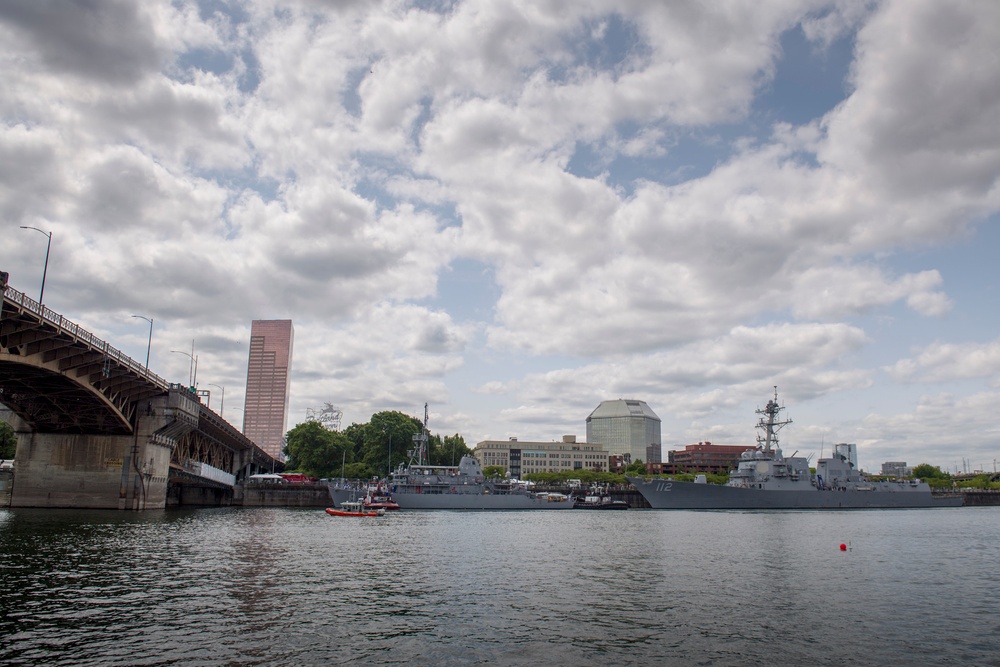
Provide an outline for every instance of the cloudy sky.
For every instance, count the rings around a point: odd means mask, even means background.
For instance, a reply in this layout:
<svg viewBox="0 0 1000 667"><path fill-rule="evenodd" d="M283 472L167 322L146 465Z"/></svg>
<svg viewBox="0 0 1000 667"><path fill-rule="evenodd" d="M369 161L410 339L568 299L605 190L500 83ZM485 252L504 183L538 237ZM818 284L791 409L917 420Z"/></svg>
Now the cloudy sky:
<svg viewBox="0 0 1000 667"><path fill-rule="evenodd" d="M251 320L291 318L295 328L290 427L328 402L342 409L344 426L390 408L420 417L427 401L432 432L482 439L549 440L585 432L585 418L604 399L644 399L661 418L665 450L704 440L726 445L753 442L757 409L777 390L794 423L783 431L784 448L818 456L836 442L857 442L865 469L889 460L993 470L1000 455L1000 269L1000 3L923 0L890 2L565 0L501 2L239 1L170 2L6 0L0 4L0 265L15 288L38 297L47 238L20 225L53 232L44 303L142 361L149 325L132 314L154 319L150 368L170 381L187 382L193 341L199 386L240 427Z"/></svg>

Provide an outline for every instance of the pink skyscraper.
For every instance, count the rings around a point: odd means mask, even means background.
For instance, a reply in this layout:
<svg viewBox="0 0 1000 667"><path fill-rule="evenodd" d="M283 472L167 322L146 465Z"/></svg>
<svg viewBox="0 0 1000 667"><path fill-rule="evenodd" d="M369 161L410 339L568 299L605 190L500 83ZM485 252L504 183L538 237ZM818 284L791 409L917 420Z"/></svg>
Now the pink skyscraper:
<svg viewBox="0 0 1000 667"><path fill-rule="evenodd" d="M291 360L294 334L291 320L254 320L252 324L244 410L243 433L271 456L280 459L284 436L287 431L287 417L289 398Z"/></svg>

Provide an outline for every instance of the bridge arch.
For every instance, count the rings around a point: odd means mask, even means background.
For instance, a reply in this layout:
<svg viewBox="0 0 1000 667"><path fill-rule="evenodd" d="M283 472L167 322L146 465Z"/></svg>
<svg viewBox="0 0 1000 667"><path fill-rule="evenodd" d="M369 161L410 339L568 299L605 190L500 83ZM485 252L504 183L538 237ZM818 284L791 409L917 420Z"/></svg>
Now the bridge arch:
<svg viewBox="0 0 1000 667"><path fill-rule="evenodd" d="M0 402L12 409L37 432L127 434L133 433L136 413L151 397L167 394L168 383L116 349L79 326L4 284L2 312L0 316Z"/></svg>
<svg viewBox="0 0 1000 667"><path fill-rule="evenodd" d="M0 350L0 401L26 422L36 431L54 433L91 433L128 434L132 432L132 419L135 409L134 405L118 405L98 387L77 377L75 373L68 373L53 369L38 355L23 357Z"/></svg>

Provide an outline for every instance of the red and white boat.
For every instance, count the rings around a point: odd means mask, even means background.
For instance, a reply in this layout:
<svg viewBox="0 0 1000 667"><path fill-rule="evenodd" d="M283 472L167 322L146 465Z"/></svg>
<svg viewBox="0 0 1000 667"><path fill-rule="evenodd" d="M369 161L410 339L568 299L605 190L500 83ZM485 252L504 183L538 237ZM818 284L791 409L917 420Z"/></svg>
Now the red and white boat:
<svg viewBox="0 0 1000 667"><path fill-rule="evenodd" d="M392 500L391 496L388 491L379 486L375 487L369 487L369 492L363 501L365 509L397 510L400 508L399 504Z"/></svg>
<svg viewBox="0 0 1000 667"><path fill-rule="evenodd" d="M385 509L365 509L363 501L346 501L341 504L341 509L333 508L326 508L326 513L332 516L359 517L373 517L385 515Z"/></svg>

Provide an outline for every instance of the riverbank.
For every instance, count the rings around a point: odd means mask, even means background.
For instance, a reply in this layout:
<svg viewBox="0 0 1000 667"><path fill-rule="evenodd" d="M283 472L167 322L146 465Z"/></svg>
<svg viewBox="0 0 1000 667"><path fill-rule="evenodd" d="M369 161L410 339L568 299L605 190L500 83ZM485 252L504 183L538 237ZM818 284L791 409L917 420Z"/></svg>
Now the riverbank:
<svg viewBox="0 0 1000 667"><path fill-rule="evenodd" d="M188 488L185 494L175 493L168 496L168 507L228 506L245 507L311 507L322 508L332 506L327 484L286 484L255 483L250 485L238 485L233 487L231 496L222 489L208 489L199 494ZM957 491L964 496L964 506L1000 506L1000 491L966 489ZM649 509L649 503L634 489L609 491L611 499L625 501L631 509ZM11 503L13 480L13 471L0 470L0 508L8 508ZM552 486L543 490L568 494L572 489ZM950 489L940 495L950 495L957 492ZM575 494L579 495L580 491L576 489Z"/></svg>
<svg viewBox="0 0 1000 667"><path fill-rule="evenodd" d="M253 484L245 487L235 486L232 505L236 506L253 507L328 507L331 503L327 484ZM1000 491L984 490L949 490L939 492L935 491L933 495L950 496L960 492L964 498L964 506L1000 506ZM631 509L647 509L651 506L640 493L632 488L625 490L613 490L608 493L612 499L625 501ZM572 490L568 488L556 487L547 487L539 490L569 494ZM575 494L580 495L580 491L576 489Z"/></svg>

